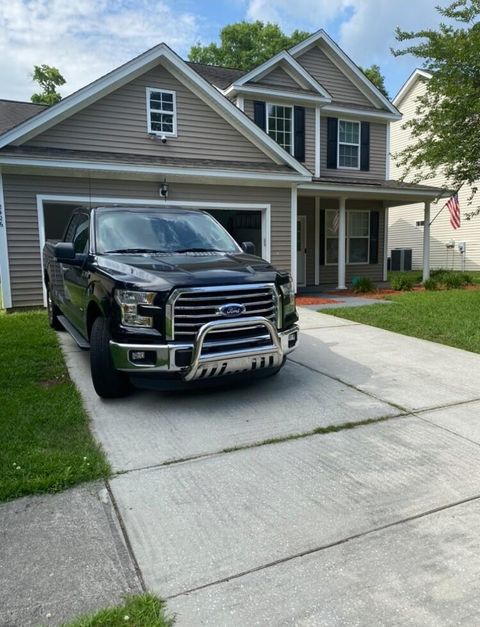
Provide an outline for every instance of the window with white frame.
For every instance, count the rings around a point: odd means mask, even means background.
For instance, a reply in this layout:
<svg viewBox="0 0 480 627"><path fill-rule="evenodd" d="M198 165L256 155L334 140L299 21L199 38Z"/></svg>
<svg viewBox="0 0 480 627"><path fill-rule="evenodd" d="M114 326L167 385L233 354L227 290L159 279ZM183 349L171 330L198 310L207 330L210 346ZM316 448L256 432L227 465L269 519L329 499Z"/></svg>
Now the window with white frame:
<svg viewBox="0 0 480 627"><path fill-rule="evenodd" d="M349 264L364 264L369 263L370 219L370 212L367 210L354 210L346 212L346 262ZM338 263L338 238L339 212L336 210L327 210L325 213L325 263L329 265L333 265Z"/></svg>
<svg viewBox="0 0 480 627"><path fill-rule="evenodd" d="M274 139L279 145L290 153L293 151L293 109L291 106L287 106L272 104L267 104L267 134Z"/></svg>
<svg viewBox="0 0 480 627"><path fill-rule="evenodd" d="M169 136L176 136L176 96L174 91L161 90L153 88L147 88L147 112L148 132L154 134Z"/></svg>
<svg viewBox="0 0 480 627"><path fill-rule="evenodd" d="M339 120L338 125L338 167L342 168L359 169L360 165L360 122L349 121L343 120Z"/></svg>
<svg viewBox="0 0 480 627"><path fill-rule="evenodd" d="M368 263L369 259L369 230L370 216L369 211L348 211L347 234L347 242L348 240L347 253L348 263L352 264L359 263Z"/></svg>

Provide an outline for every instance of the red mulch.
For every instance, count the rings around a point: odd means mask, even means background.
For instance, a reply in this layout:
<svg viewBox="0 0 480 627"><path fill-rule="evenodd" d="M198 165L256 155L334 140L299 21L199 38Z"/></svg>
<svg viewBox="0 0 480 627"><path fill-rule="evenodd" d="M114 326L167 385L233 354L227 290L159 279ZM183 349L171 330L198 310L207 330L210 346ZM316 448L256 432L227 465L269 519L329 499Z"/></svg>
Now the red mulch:
<svg viewBox="0 0 480 627"><path fill-rule="evenodd" d="M341 302L337 300L312 296L313 297L301 296L296 296L296 303L301 306L312 305L331 304L335 304Z"/></svg>

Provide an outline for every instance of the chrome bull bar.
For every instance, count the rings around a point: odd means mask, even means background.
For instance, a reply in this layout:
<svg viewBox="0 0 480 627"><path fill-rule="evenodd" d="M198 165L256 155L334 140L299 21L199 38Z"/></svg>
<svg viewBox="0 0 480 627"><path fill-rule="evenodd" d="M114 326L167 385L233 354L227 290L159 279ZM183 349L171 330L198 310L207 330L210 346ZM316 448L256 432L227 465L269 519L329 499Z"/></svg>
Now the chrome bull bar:
<svg viewBox="0 0 480 627"><path fill-rule="evenodd" d="M282 363L284 354L281 341L274 324L266 318L258 316L240 319L218 320L206 323L198 331L195 342L191 362L183 376L185 382L243 372L249 372L259 369L279 367ZM205 341L210 333L221 330L237 330L254 325L265 327L271 339L271 344L266 346L214 353L202 354Z"/></svg>

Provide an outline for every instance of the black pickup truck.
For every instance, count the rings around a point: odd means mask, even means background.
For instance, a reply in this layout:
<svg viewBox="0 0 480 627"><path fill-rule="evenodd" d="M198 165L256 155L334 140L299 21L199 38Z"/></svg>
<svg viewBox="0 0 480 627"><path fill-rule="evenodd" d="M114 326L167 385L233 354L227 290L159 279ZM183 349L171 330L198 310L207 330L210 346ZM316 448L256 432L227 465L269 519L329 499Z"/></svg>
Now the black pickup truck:
<svg viewBox="0 0 480 627"><path fill-rule="evenodd" d="M44 249L44 277L47 293L50 325L56 329L65 328L81 348L90 349L91 375L96 392L103 398L114 398L127 394L132 382L137 386L167 389L204 384L220 378L224 381L246 376L265 376L278 372L285 362L285 356L296 347L298 340L297 314L291 277L255 255L253 244L245 242L240 247L217 221L207 213L183 208L110 206L76 209L73 213L62 242L47 242Z"/></svg>

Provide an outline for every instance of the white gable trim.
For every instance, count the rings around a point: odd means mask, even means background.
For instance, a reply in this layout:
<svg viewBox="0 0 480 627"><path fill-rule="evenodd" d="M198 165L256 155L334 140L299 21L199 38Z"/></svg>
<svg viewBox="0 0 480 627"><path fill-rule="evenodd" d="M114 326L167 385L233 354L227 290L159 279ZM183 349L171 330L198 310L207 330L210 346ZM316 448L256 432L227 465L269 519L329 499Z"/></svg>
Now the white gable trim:
<svg viewBox="0 0 480 627"><path fill-rule="evenodd" d="M393 102L397 108L410 90L416 84L419 79L431 80L432 74L424 70L419 69L415 69L401 88L393 100Z"/></svg>
<svg viewBox="0 0 480 627"><path fill-rule="evenodd" d="M183 80L187 79L196 94L262 151L268 155L277 163L286 163L303 176L311 178L310 172L266 134L258 132L258 126L215 88L189 66L165 44L162 43L117 69L78 91L51 107L0 136L0 148L13 142L22 143L111 92L152 68L162 59L167 62L172 73Z"/></svg>
<svg viewBox="0 0 480 627"><path fill-rule="evenodd" d="M285 71L302 86L302 83L317 93L327 102L331 102L331 97L327 90L323 87L286 51L282 51L262 64L241 77L223 92L226 94L247 83L254 80L259 80L270 73L274 69L279 66ZM282 68L282 63L286 64L287 68Z"/></svg>
<svg viewBox="0 0 480 627"><path fill-rule="evenodd" d="M245 94L264 96L286 101L291 101L307 103L325 104L325 99L321 97L306 93L285 91L278 87L277 88L273 87L271 88L263 86L258 86L254 85L246 85L235 88L235 94Z"/></svg>
<svg viewBox="0 0 480 627"><path fill-rule="evenodd" d="M288 52L294 57L298 57L299 55L320 42L323 42L330 51L330 55L325 51L330 60L338 66L337 58L341 60L351 73L355 83L370 100L374 99L378 104L378 102L389 111L394 114L398 114L398 112L392 104L369 80L357 66L330 37L323 29L321 29L302 42L291 48Z"/></svg>
<svg viewBox="0 0 480 627"><path fill-rule="evenodd" d="M356 108L353 104L352 107L346 107L338 106L331 104L333 105L325 105L322 109L322 111L335 114L349 116L356 118L363 118L369 120L382 122L399 120L403 117L401 113L394 114L381 110L373 110Z"/></svg>

